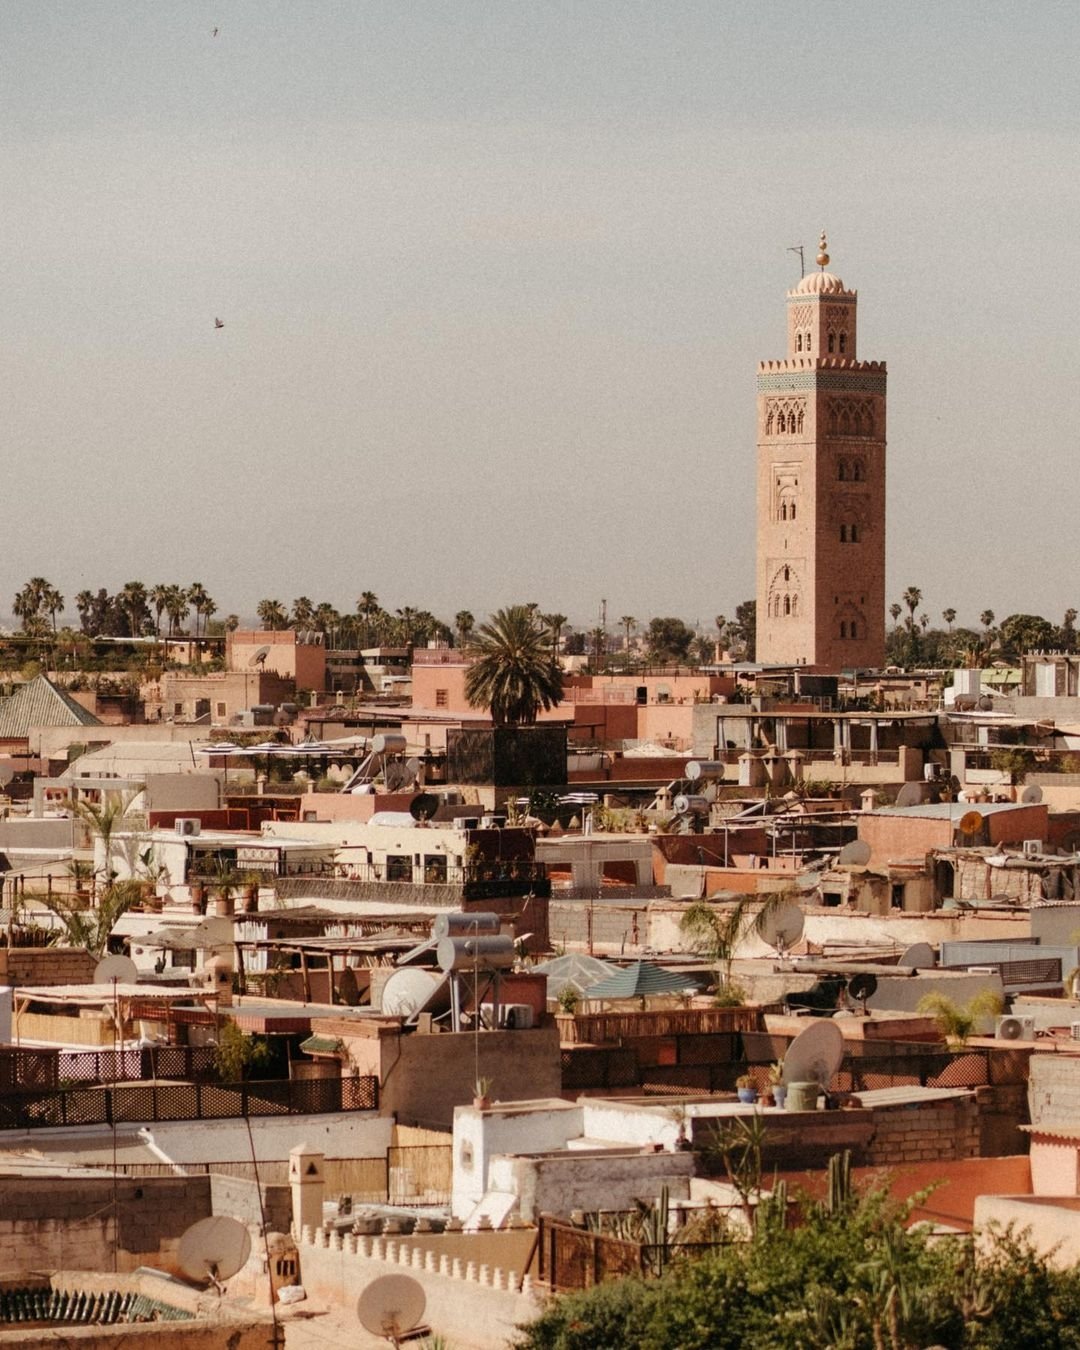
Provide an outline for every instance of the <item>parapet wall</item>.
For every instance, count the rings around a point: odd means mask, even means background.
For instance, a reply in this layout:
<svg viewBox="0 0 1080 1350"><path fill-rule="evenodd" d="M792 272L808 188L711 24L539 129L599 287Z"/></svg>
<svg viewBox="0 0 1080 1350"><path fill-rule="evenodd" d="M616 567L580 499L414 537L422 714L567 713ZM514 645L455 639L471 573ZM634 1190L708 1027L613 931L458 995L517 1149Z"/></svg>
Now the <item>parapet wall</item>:
<svg viewBox="0 0 1080 1350"><path fill-rule="evenodd" d="M534 1319L542 1308L529 1276L427 1250L404 1241L364 1237L304 1228L299 1246L301 1281L311 1299L349 1307L354 1306L358 1292L380 1275L408 1273L423 1289L426 1301L424 1322L460 1350L501 1350L514 1340L517 1327Z"/></svg>

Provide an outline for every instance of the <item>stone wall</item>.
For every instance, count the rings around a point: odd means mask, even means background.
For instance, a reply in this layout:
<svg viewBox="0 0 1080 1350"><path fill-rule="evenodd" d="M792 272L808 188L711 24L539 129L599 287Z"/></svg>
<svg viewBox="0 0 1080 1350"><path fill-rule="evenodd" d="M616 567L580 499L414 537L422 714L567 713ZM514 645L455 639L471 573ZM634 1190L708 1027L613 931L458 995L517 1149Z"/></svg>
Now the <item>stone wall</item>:
<svg viewBox="0 0 1080 1350"><path fill-rule="evenodd" d="M123 1178L80 1176L36 1176L10 1175L0 1178L0 1272L36 1269L112 1270L115 1251L119 1270L132 1270L148 1264L173 1272L179 1239L188 1226L211 1213L210 1182L208 1177Z"/></svg>
<svg viewBox="0 0 1080 1350"><path fill-rule="evenodd" d="M0 948L0 983L21 987L79 984L92 982L96 959L82 948L50 947L44 948Z"/></svg>
<svg viewBox="0 0 1080 1350"><path fill-rule="evenodd" d="M258 1188L253 1180L212 1172L210 1179L212 1212L216 1215L230 1216L249 1224L261 1224L265 1216L267 1231L288 1232L291 1224L291 1193L288 1184L261 1184L262 1205L260 1209Z"/></svg>
<svg viewBox="0 0 1080 1350"><path fill-rule="evenodd" d="M1033 1127L1066 1126L1073 1130L1080 1117L1080 1056L1034 1053L1029 1060L1029 1099L1030 1119Z"/></svg>
<svg viewBox="0 0 1080 1350"><path fill-rule="evenodd" d="M689 1199L689 1180L694 1171L694 1158L690 1152L648 1152L618 1153L608 1149L592 1153L575 1149L542 1156L494 1158L489 1173L489 1187L502 1193L517 1194L520 1217L534 1223L542 1212L566 1219L573 1210L634 1210L636 1201L652 1202L666 1184L673 1199Z"/></svg>
<svg viewBox="0 0 1080 1350"><path fill-rule="evenodd" d="M528 1275L425 1250L407 1242L359 1237L305 1228L299 1246L301 1279L310 1299L340 1306L355 1306L356 1294L379 1275L407 1274L423 1287L426 1302L424 1320L435 1333L446 1338L457 1350L501 1350L513 1341L516 1327L535 1319L541 1308Z"/></svg>

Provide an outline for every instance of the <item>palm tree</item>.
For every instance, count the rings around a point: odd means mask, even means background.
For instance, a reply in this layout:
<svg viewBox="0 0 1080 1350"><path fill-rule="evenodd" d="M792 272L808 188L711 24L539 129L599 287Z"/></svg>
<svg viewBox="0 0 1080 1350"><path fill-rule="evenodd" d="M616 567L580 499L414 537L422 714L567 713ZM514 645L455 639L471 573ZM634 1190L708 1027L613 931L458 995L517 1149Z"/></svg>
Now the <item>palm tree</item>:
<svg viewBox="0 0 1080 1350"><path fill-rule="evenodd" d="M238 615L234 613L230 613L226 617L223 622L224 629L230 633L238 630L240 626L240 620Z"/></svg>
<svg viewBox="0 0 1080 1350"><path fill-rule="evenodd" d="M55 586L47 582L40 595L41 607L49 614L54 637L57 629L56 618L57 613L63 611L65 602L63 596Z"/></svg>
<svg viewBox="0 0 1080 1350"><path fill-rule="evenodd" d="M76 799L73 804L76 816L88 826L92 834L103 842L103 869L104 883L106 890L113 885L115 874L112 866L113 846L113 837L117 827L123 820L137 794L130 792L120 796L108 796L99 805L84 799Z"/></svg>
<svg viewBox="0 0 1080 1350"><path fill-rule="evenodd" d="M398 621L400 635L404 646L411 646L413 639L413 635L418 612L410 606L405 606L395 611Z"/></svg>
<svg viewBox="0 0 1080 1350"><path fill-rule="evenodd" d="M731 989L732 965L739 947L751 934L761 936L766 918L778 909L794 902L793 892L780 890L765 895L747 893L732 903L726 903L721 906L700 900L689 905L680 922L680 930L687 938L692 948L717 967L719 996Z"/></svg>
<svg viewBox="0 0 1080 1350"><path fill-rule="evenodd" d="M551 641L551 648L553 659L557 656L560 649L561 634L564 626L567 622L567 616L560 613L540 614L540 619L550 635Z"/></svg>
<svg viewBox="0 0 1080 1350"><path fill-rule="evenodd" d="M94 595L89 589L83 589L75 596L75 605L80 618L80 625L85 634L89 632L89 621L94 603Z"/></svg>
<svg viewBox="0 0 1080 1350"><path fill-rule="evenodd" d="M287 624L288 614L283 604L275 599L263 599L258 603L256 612L263 628L273 631L284 628Z"/></svg>
<svg viewBox="0 0 1080 1350"><path fill-rule="evenodd" d="M182 587L174 584L167 587L166 611L169 617L169 636L173 636L179 629L189 612L188 592Z"/></svg>
<svg viewBox="0 0 1080 1350"><path fill-rule="evenodd" d="M952 607L944 609L941 616L946 623L948 632L952 632L952 626L956 618L957 611Z"/></svg>
<svg viewBox="0 0 1080 1350"><path fill-rule="evenodd" d="M150 616L147 602L149 597L146 586L140 581L130 581L123 586L117 597L117 601L127 620L131 636L139 636L144 620Z"/></svg>
<svg viewBox="0 0 1080 1350"><path fill-rule="evenodd" d="M921 590L916 587L909 587L904 591L902 599L909 611L909 617L907 621L907 625L910 631L914 631L915 621L915 613L922 599Z"/></svg>
<svg viewBox="0 0 1080 1350"><path fill-rule="evenodd" d="M315 608L312 601L307 596L301 596L293 601L291 615L292 626L299 629L311 629L314 625Z"/></svg>
<svg viewBox="0 0 1080 1350"><path fill-rule="evenodd" d="M984 629L988 637L991 626L994 622L995 616L994 611L987 609L980 614L980 622Z"/></svg>
<svg viewBox="0 0 1080 1350"><path fill-rule="evenodd" d="M479 630L475 645L479 657L465 674L465 695L473 707L489 707L495 725L526 725L535 723L539 712L558 705L562 696L562 674L547 646L547 631L527 605L514 605L497 611Z"/></svg>
<svg viewBox="0 0 1080 1350"><path fill-rule="evenodd" d="M150 589L148 597L153 606L155 619L155 633L160 638L161 618L162 614L167 608L170 588L165 583L157 583Z"/></svg>
<svg viewBox="0 0 1080 1350"><path fill-rule="evenodd" d="M625 615L620 618L619 623L623 627L625 635L625 651L629 656L632 630L636 629L637 621L633 616Z"/></svg>
<svg viewBox="0 0 1080 1350"><path fill-rule="evenodd" d="M187 599L195 611L196 618L195 625L195 637L198 638L200 634L200 621L206 607L209 596L204 585L200 582L196 581L187 588Z"/></svg>
<svg viewBox="0 0 1080 1350"><path fill-rule="evenodd" d="M893 620L895 626L899 626L899 622L902 612L902 606L898 603L894 602L889 608L889 612Z"/></svg>
<svg viewBox="0 0 1080 1350"><path fill-rule="evenodd" d="M462 649L467 646L471 635L475 627L475 617L469 610L462 610L455 615L454 626L457 638L457 646Z"/></svg>

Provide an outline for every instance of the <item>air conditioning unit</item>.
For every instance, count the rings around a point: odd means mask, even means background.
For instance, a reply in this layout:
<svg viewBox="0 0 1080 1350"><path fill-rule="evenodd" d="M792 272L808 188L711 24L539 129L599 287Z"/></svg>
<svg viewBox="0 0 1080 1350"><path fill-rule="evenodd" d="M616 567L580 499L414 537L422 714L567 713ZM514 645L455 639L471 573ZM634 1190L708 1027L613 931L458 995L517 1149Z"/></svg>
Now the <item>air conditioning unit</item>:
<svg viewBox="0 0 1080 1350"><path fill-rule="evenodd" d="M1073 1021L1070 1025L1070 1038L1076 1041L1080 1041L1080 1021Z"/></svg>
<svg viewBox="0 0 1080 1350"><path fill-rule="evenodd" d="M985 975L994 975L998 973L997 967L989 966L970 966L966 968L966 973Z"/></svg>
<svg viewBox="0 0 1080 1350"><path fill-rule="evenodd" d="M1042 841L1038 839L1026 839L1022 841L1022 851L1024 856L1038 856L1042 851Z"/></svg>
<svg viewBox="0 0 1080 1350"><path fill-rule="evenodd" d="M1018 1041L1030 1041L1035 1039L1035 1022L1032 1016L1016 1016L1008 1015L997 1017L995 1029L995 1039Z"/></svg>
<svg viewBox="0 0 1080 1350"><path fill-rule="evenodd" d="M924 780L930 782L936 781L940 779L944 776L944 771L943 766L935 762L929 762L924 765Z"/></svg>
<svg viewBox="0 0 1080 1350"><path fill-rule="evenodd" d="M174 822L175 832L179 835L185 837L191 837L198 836L201 831L201 820L196 817L177 817Z"/></svg>

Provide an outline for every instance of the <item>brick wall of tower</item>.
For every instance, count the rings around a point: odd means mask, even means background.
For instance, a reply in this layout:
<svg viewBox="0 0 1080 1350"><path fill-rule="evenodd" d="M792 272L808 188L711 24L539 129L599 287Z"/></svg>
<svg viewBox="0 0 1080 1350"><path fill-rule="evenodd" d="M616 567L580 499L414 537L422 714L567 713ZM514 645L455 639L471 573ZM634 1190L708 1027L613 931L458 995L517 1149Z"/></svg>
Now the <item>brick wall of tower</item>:
<svg viewBox="0 0 1080 1350"><path fill-rule="evenodd" d="M881 666L884 662L885 618L885 365L856 360L856 292L808 294L796 290L788 296L788 357L760 364L758 373L757 554L757 659L766 663L803 663L826 669Z"/></svg>

